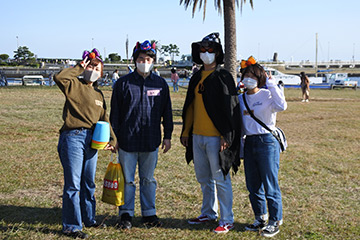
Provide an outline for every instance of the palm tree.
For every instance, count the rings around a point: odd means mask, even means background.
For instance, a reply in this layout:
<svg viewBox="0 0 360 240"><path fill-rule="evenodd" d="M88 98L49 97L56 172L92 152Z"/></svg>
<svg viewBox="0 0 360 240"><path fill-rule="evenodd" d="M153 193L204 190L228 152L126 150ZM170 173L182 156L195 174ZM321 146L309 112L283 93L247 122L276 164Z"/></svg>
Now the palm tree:
<svg viewBox="0 0 360 240"><path fill-rule="evenodd" d="M237 53L236 42L236 25L235 2L239 7L239 0L214 0L215 7L221 15L223 6L224 23L225 41L225 68L233 75L235 82L237 78L236 68L237 56L236 58ZM205 20L205 14L206 10L207 0L180 0L180 5L184 5L186 10L192 4L192 14L193 18L196 10L197 6L199 6L199 11L203 6L203 20ZM245 4L247 0L240 0L241 4L241 10L244 3ZM253 9L253 0L249 0L251 6Z"/></svg>

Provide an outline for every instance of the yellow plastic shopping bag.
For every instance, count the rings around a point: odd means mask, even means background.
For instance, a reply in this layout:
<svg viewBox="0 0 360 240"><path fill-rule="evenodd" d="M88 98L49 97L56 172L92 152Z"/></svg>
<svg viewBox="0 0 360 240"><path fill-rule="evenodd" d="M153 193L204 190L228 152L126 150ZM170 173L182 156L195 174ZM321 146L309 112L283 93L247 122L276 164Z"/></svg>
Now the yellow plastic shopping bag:
<svg viewBox="0 0 360 240"><path fill-rule="evenodd" d="M124 177L122 169L121 164L116 162L115 164L113 161L113 155L112 153L110 162L108 165L104 178L103 190L102 201L113 205L119 206L124 204Z"/></svg>

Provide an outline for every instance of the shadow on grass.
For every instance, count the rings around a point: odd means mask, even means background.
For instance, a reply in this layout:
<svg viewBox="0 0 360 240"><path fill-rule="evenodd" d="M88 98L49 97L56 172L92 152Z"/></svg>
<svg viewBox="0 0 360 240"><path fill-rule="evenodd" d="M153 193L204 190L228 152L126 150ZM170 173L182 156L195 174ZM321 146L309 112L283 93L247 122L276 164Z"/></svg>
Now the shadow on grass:
<svg viewBox="0 0 360 240"><path fill-rule="evenodd" d="M40 232L46 234L51 234L62 235L62 230L58 228L61 223L61 214L62 216L61 208L51 208L29 207L5 205L0 205L0 221L6 223L0 225L0 233L13 232L26 229L27 231ZM218 222L215 221L203 224L193 225L187 223L188 219L164 218L159 218L163 225L161 228L166 229L195 230L204 230L213 231L218 226ZM114 215L97 215L96 219L100 223L104 223L109 227L117 227L119 217ZM142 222L142 217L134 217L132 222L134 228L146 229L147 227ZM246 224L235 222L234 231L243 232ZM42 226L36 227L37 224L47 225L46 227Z"/></svg>
<svg viewBox="0 0 360 240"><path fill-rule="evenodd" d="M178 229L185 230L183 229L194 230L205 230L207 229L212 232L218 225L218 222L216 221L211 222L203 224L190 224L188 223L188 219L184 219L164 218L159 218L161 219L159 220L163 222L163 224L162 228L173 229ZM242 223L234 222L234 231L237 231L241 232L245 231L244 227L248 224Z"/></svg>
<svg viewBox="0 0 360 240"><path fill-rule="evenodd" d="M218 225L218 221L215 221L203 224L189 224L187 219L165 218L160 218L160 221L164 224L159 228L168 229L191 230L207 230L212 232ZM118 221L121 219L117 216L99 215L97 217L97 222L104 223L108 226L117 227ZM144 229L148 228L142 223L142 217L133 217L132 222L132 226L135 228L140 228ZM234 231L240 232L244 232L247 224L235 222L234 225Z"/></svg>
<svg viewBox="0 0 360 240"><path fill-rule="evenodd" d="M60 235L63 233L58 229L58 225L61 224L61 208L48 208L30 207L18 206L4 205L0 205L0 221L4 222L7 225L0 225L0 232L12 232L16 231L20 229L25 229L29 231L40 232L47 234L55 234ZM39 224L54 225L52 230L50 226L48 227L35 227L31 225Z"/></svg>

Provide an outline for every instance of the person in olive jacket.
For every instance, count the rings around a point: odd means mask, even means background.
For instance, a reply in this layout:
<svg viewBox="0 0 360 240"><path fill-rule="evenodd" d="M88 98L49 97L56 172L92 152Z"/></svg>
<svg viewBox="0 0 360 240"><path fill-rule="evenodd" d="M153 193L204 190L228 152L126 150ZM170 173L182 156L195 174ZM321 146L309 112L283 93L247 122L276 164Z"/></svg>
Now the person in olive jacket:
<svg viewBox="0 0 360 240"><path fill-rule="evenodd" d="M95 219L96 203L94 194L95 190L95 176L98 154L98 150L91 148L92 137L95 126L98 121L103 121L110 122L106 110L106 106L104 97L102 93L97 87L97 80L102 76L103 70L103 63L98 52L95 48L92 52L84 51L82 62L73 68L67 68L58 73L54 76L54 80L66 98L63 110L63 116L64 123L60 131L60 135L58 145L58 151L64 173L64 183L63 196L62 217L63 233L74 238L88 238L88 235L82 231L82 222L88 227L98 227L99 225ZM116 136L110 126L110 141L104 149L115 152Z"/></svg>
<svg viewBox="0 0 360 240"><path fill-rule="evenodd" d="M218 33L212 33L204 38L199 42L192 43L192 56L195 63L203 65L201 69L193 75L190 81L183 109L183 127L181 135L181 142L186 148L186 159L188 163L193 159L195 169L196 177L201 186L203 196L203 200L200 217L188 220L189 224L199 224L218 219L218 206L217 199L219 202L221 215L219 225L214 231L217 233L225 233L233 228L233 217L232 204L233 198L231 182L229 173L231 166L236 173L240 162L239 156L240 146L240 121L239 104L234 80L231 74L220 66L223 62L224 55Z"/></svg>

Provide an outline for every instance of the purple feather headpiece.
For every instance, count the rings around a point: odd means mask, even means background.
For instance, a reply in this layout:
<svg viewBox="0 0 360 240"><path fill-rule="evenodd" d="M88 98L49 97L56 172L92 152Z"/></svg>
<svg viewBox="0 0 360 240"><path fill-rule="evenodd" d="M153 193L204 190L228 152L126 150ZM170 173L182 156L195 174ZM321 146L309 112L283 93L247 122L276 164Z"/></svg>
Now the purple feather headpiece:
<svg viewBox="0 0 360 240"><path fill-rule="evenodd" d="M87 56L88 58L89 59L93 59L95 58L99 60L103 63L102 59L100 58L100 54L98 50L95 48L90 52L86 50L83 53L82 57L83 61Z"/></svg>

